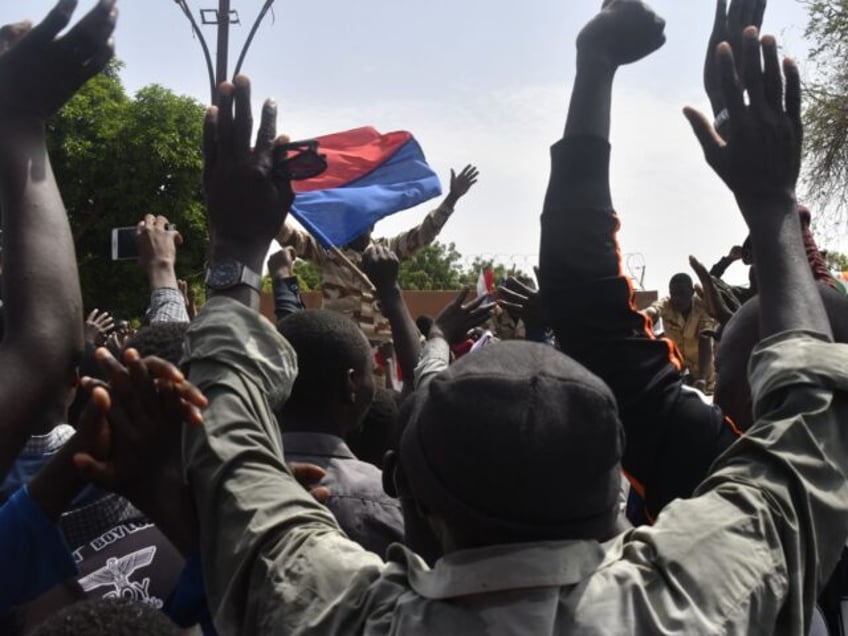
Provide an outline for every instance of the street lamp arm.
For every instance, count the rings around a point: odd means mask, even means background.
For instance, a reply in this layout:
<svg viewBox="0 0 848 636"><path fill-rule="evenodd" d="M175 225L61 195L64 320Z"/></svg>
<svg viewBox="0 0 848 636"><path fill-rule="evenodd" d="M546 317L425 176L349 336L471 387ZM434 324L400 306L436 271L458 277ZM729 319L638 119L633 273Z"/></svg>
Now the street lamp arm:
<svg viewBox="0 0 848 636"><path fill-rule="evenodd" d="M211 55L207 44L204 37L190 11L185 0L174 0L190 22L193 31L199 41L202 48L206 63L209 79L211 103L216 103L217 90Z"/></svg>
<svg viewBox="0 0 848 636"><path fill-rule="evenodd" d="M271 7L275 0L266 0L265 3L251 29L239 56L239 58L233 75L234 77L240 73L246 54L261 23L268 11Z"/></svg>

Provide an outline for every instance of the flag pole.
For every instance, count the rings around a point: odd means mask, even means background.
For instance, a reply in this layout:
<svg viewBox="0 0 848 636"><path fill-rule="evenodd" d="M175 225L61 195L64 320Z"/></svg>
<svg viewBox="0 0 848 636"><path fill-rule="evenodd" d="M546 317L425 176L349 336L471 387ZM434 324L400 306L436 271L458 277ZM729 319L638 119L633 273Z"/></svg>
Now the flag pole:
<svg viewBox="0 0 848 636"><path fill-rule="evenodd" d="M344 254L337 246L330 244L330 251L345 264L347 265L358 279L365 284L371 293L375 293L376 289L371 281L364 272L363 272L348 258Z"/></svg>

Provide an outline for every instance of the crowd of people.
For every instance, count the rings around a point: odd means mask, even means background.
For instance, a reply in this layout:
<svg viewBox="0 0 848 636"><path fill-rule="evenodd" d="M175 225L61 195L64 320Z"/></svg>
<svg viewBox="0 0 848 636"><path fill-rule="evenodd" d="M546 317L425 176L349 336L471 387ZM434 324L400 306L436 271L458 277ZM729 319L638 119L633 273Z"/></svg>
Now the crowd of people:
<svg viewBox="0 0 848 636"><path fill-rule="evenodd" d="M329 253L286 223L297 157L276 130L276 103L267 100L254 136L249 78L223 83L205 117L202 180L210 239L204 304L176 278L174 266L182 238L164 217L145 216L136 227L140 266L148 273L150 304L137 330L94 308L84 317L72 233L47 153L45 122L111 59L117 0L103 0L68 29L77 0L61 0L42 22L0 29L0 209L2 213L2 344L0 348L0 550L0 632L11 635L212 634L842 634L848 585L848 439L839 422L848 412L848 347L848 300L828 274L796 195L802 146L801 83L795 63L779 59L776 38L760 35L766 0L719 0L704 76L715 119L684 109L709 165L733 193L750 235L710 270L692 258L698 288L686 273L672 277L669 297L641 312L622 266L609 178L611 106L615 73L663 46L665 22L640 0L608 0L577 36L577 70L562 137L551 147L551 175L542 213L538 280L510 278L492 298L461 293L434 318L411 316L398 283L399 262L433 238L478 177L473 165L452 176L449 197L417 228L390 240L371 240L371 232ZM300 255L325 266L325 307L306 310L292 266ZM262 275L275 238L284 245L268 259L276 321L260 315ZM751 264L750 287L732 287L720 279L730 261ZM393 371L377 382L374 357Z"/></svg>

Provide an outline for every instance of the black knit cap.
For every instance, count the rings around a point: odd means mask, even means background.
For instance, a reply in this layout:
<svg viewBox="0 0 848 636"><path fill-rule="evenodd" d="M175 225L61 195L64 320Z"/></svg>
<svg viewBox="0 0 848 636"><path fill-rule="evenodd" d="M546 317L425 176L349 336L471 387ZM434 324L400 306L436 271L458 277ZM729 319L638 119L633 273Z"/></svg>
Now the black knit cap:
<svg viewBox="0 0 848 636"><path fill-rule="evenodd" d="M462 358L411 398L415 401L400 446L400 459L413 496L446 520L474 536L496 537L501 542L577 539L605 539L611 536L617 515L624 436L614 397L608 387L597 377L565 355L541 344L513 341L486 347Z"/></svg>

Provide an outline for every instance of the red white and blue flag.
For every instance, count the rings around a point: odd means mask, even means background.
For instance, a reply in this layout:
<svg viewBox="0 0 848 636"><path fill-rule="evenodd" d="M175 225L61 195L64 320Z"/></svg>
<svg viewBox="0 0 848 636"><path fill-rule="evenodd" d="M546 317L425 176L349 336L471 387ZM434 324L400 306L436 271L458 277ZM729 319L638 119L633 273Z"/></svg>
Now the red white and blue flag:
<svg viewBox="0 0 848 636"><path fill-rule="evenodd" d="M382 218L417 205L441 194L441 185L435 172L430 168L418 143L409 132L401 131L382 134L371 126L316 138L319 142L319 152L326 155L328 170L314 178L293 182L296 197L290 213L326 248L333 246L342 247L366 231Z"/></svg>

